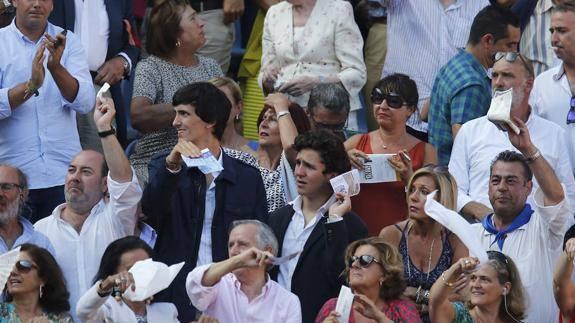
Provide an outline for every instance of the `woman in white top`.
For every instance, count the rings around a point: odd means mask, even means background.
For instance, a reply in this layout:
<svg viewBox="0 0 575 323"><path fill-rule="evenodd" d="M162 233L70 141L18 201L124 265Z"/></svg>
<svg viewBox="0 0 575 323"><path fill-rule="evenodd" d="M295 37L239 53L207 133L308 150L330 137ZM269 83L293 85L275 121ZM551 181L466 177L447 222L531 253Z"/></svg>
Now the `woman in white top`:
<svg viewBox="0 0 575 323"><path fill-rule="evenodd" d="M131 302L120 295L128 288L134 288L135 284L132 275L127 271L138 261L151 258L153 251L143 240L133 236L129 236L112 242L106 249L102 257L99 269L95 279L95 284L79 300L76 307L77 315L84 322L120 322L127 323L132 322L136 323L159 322L177 322L177 308L172 303L150 303L150 301Z"/></svg>

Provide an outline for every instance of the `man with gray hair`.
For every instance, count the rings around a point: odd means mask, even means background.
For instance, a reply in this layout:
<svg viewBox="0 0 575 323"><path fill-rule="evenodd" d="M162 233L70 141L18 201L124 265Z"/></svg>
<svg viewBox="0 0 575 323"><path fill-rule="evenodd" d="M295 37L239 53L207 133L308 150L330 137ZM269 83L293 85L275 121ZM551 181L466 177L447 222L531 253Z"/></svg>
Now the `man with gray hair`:
<svg viewBox="0 0 575 323"><path fill-rule="evenodd" d="M258 220L239 220L232 223L228 245L229 258L223 261L196 267L188 276L186 282L186 290L194 307L206 314L223 322L302 322L300 303L297 296L283 288L269 277L267 270L278 251L278 242L271 228Z"/></svg>
<svg viewBox="0 0 575 323"><path fill-rule="evenodd" d="M345 140L345 134L344 129L346 125L350 109L349 96L348 92L341 84L331 83L321 83L313 88L310 94L308 105L308 115L313 129L325 129L331 131L343 140Z"/></svg>
<svg viewBox="0 0 575 323"><path fill-rule="evenodd" d="M29 190L26 175L19 169L7 164L0 164L0 255L25 243L31 243L46 249L55 255L54 249L48 238L41 233L35 230L31 222L21 215Z"/></svg>

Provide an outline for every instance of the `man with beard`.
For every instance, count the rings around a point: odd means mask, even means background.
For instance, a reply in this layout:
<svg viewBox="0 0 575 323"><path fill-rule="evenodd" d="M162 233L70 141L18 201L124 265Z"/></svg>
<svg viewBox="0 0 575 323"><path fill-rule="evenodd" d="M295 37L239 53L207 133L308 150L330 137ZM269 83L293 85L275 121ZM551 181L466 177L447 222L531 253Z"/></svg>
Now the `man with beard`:
<svg viewBox="0 0 575 323"><path fill-rule="evenodd" d="M46 249L55 255L53 246L45 235L35 230L32 224L27 219L20 215L28 193L28 182L24 173L18 168L5 164L0 164L0 253L4 253L25 243L31 243Z"/></svg>
<svg viewBox="0 0 575 323"><path fill-rule="evenodd" d="M66 203L59 205L50 216L38 221L34 226L48 237L56 249L56 258L63 271L70 293L71 314L75 318L75 308L79 297L91 287L105 248L114 240L133 234L137 220L136 215L137 206L142 194L137 178L127 159L111 125L115 112L114 104L111 99L97 98L94 119L102 144L104 155L96 151L84 150L74 157L68 168L65 183L65 195Z"/></svg>
<svg viewBox="0 0 575 323"><path fill-rule="evenodd" d="M455 140L449 165L449 170L456 179L458 186L458 209L465 217L480 220L486 215L492 212L489 206L488 192L490 164L494 156L505 150L515 150L505 133L499 129L484 116L465 123L459 131ZM533 86L534 74L531 62L520 54L511 52L505 53L496 53L492 74L492 87L494 91L503 91L513 88L513 94L511 116L518 118L525 123L534 144L541 149L541 153L555 171L560 180L566 187L567 195L571 205L575 205L575 182L571 170L568 156L564 152L566 148L563 130L557 125L534 114L528 103L529 95ZM537 180L534 180L534 188L538 187ZM532 194L528 201L532 203Z"/></svg>

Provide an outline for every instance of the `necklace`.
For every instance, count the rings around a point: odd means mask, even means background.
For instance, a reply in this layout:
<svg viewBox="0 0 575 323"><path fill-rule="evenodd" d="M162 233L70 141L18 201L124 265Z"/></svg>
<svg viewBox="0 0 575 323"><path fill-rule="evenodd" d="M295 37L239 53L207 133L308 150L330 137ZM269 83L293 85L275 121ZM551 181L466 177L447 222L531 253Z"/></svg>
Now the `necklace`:
<svg viewBox="0 0 575 323"><path fill-rule="evenodd" d="M404 141L404 136L401 137L398 141L391 144L385 144L383 132L381 128L378 129L378 134L381 141L381 147L386 150L392 146L400 147L404 147L400 144Z"/></svg>
<svg viewBox="0 0 575 323"><path fill-rule="evenodd" d="M426 279L424 283L420 281L419 288L425 283L426 285L428 282L431 270L431 263L435 238L434 238L431 243L428 260L427 269ZM412 278L411 277L411 258L409 254L409 244L408 240L409 236L409 233L412 227L412 225L411 224L407 231L406 240L406 247L407 259L408 279Z"/></svg>

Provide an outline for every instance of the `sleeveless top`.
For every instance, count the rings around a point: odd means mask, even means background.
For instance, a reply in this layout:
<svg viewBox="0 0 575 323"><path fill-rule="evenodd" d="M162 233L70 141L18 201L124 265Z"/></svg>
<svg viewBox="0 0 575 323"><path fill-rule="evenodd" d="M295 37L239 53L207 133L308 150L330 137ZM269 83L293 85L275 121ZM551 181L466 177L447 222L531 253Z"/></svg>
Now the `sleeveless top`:
<svg viewBox="0 0 575 323"><path fill-rule="evenodd" d="M456 303L452 303L455 313L455 319L451 322L454 323L473 323L473 319L470 314L468 310L465 307L463 303L459 302L454 302Z"/></svg>
<svg viewBox="0 0 575 323"><path fill-rule="evenodd" d="M408 212L405 189L404 185L401 181L393 182L362 184L361 189L359 194L351 198L353 211L359 215L367 225L370 236L377 236L384 227L406 220ZM425 142L420 142L408 151L408 153L412 161L412 166L414 171L422 167L425 155ZM373 152L370 142L370 138L369 134L364 134L355 148L367 154L372 154Z"/></svg>

